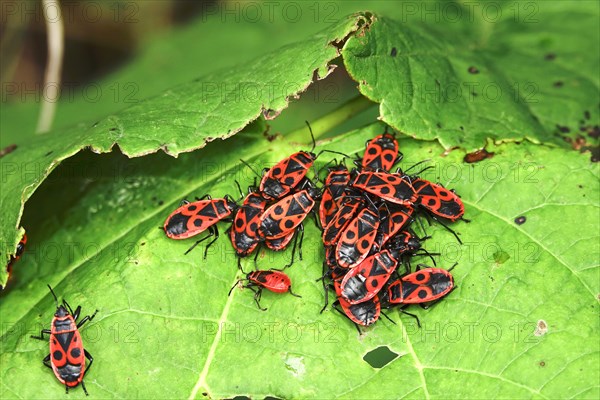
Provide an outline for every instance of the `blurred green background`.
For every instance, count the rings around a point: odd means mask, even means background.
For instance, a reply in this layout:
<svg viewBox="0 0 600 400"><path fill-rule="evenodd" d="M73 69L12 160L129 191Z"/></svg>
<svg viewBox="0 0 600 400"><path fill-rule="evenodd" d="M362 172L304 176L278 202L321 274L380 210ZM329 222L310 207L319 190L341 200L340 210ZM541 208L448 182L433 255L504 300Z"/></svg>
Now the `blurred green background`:
<svg viewBox="0 0 600 400"><path fill-rule="evenodd" d="M170 88L219 69L243 63L314 33L354 12L367 9L394 15L407 11L396 1L284 1L278 2L236 1L184 1L151 0L147 1L70 1L61 3L64 20L65 42L61 94L52 128L55 129L105 116ZM34 133L38 117L47 57L47 36L42 3L35 1L3 2L1 24L1 60L2 98L1 141L3 146ZM273 122L274 130L301 126L304 120L326 113L357 94L356 85L340 66L327 81L310 87L291 113ZM372 120L378 115L375 106L364 120ZM345 124L338 131L346 130L354 124Z"/></svg>

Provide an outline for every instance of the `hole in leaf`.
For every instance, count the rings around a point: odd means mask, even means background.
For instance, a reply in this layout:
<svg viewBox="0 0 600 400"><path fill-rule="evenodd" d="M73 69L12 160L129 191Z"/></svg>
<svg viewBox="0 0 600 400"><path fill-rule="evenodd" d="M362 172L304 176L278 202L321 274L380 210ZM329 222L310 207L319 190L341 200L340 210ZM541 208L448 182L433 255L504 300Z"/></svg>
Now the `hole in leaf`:
<svg viewBox="0 0 600 400"><path fill-rule="evenodd" d="M377 369L382 368L398 357L398 354L393 352L386 346L381 346L367 353L363 358L370 366Z"/></svg>

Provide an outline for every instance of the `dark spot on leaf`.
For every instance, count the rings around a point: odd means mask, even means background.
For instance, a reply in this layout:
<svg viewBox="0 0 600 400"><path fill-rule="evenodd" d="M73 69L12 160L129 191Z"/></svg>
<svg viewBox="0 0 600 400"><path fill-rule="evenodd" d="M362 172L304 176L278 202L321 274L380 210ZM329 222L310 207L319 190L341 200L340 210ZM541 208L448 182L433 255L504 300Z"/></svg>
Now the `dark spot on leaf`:
<svg viewBox="0 0 600 400"><path fill-rule="evenodd" d="M163 200L159 200L158 203L159 206L161 206L165 203L164 202Z"/></svg>
<svg viewBox="0 0 600 400"><path fill-rule="evenodd" d="M562 133L570 133L570 128L566 126L562 126L557 124L556 126L558 130Z"/></svg>
<svg viewBox="0 0 600 400"><path fill-rule="evenodd" d="M462 126L459 127L460 130L464 130L464 127Z"/></svg>
<svg viewBox="0 0 600 400"><path fill-rule="evenodd" d="M17 145L15 144L11 144L0 150L0 158L16 150L17 149Z"/></svg>
<svg viewBox="0 0 600 400"><path fill-rule="evenodd" d="M386 346L381 346L377 348L370 351L364 355L363 360L367 362L371 367L378 369L382 368L394 360L400 355L392 351Z"/></svg>
<svg viewBox="0 0 600 400"><path fill-rule="evenodd" d="M563 86L563 82L561 81L557 81L553 83L553 85L555 88L559 88Z"/></svg>
<svg viewBox="0 0 600 400"><path fill-rule="evenodd" d="M524 216L520 216L516 218L515 218L514 222L518 225L521 225L525 223L526 221L526 217Z"/></svg>
<svg viewBox="0 0 600 400"><path fill-rule="evenodd" d="M143 242L139 245L143 246L147 243L145 242Z"/></svg>
<svg viewBox="0 0 600 400"><path fill-rule="evenodd" d="M47 156L48 156L52 154L54 152L52 150L48 152L44 155Z"/></svg>
<svg viewBox="0 0 600 400"><path fill-rule="evenodd" d="M99 122L98 121L96 122L91 126L94 127L98 126Z"/></svg>
<svg viewBox="0 0 600 400"><path fill-rule="evenodd" d="M112 128L110 128L109 131L115 131L118 129L114 127Z"/></svg>
<svg viewBox="0 0 600 400"><path fill-rule="evenodd" d="M468 72L472 74L478 74L479 72L479 71L475 66L471 66L468 68Z"/></svg>
<svg viewBox="0 0 600 400"><path fill-rule="evenodd" d="M474 97L477 97L477 93L473 92L470 94Z"/></svg>
<svg viewBox="0 0 600 400"><path fill-rule="evenodd" d="M550 53L546 54L544 58L545 58L545 60L551 61L555 59L556 57L557 56L553 53Z"/></svg>
<svg viewBox="0 0 600 400"><path fill-rule="evenodd" d="M535 328L534 335L537 336L541 336L545 335L548 331L548 327L546 322L543 320L539 320L537 323L536 330Z"/></svg>
<svg viewBox="0 0 600 400"><path fill-rule="evenodd" d="M593 148L592 147L591 152L592 153L591 160L592 162L596 162L600 161L600 146L598 146Z"/></svg>
<svg viewBox="0 0 600 400"><path fill-rule="evenodd" d="M584 187L582 185L578 185L578 186L580 189Z"/></svg>
<svg viewBox="0 0 600 400"><path fill-rule="evenodd" d="M439 123L436 123L437 128L441 129L442 128L442 124L438 122Z"/></svg>
<svg viewBox="0 0 600 400"><path fill-rule="evenodd" d="M391 55L392 57L396 57L397 53L397 50L394 46L391 50L390 56Z"/></svg>
<svg viewBox="0 0 600 400"><path fill-rule="evenodd" d="M545 365L546 365L544 361L540 361L539 364L540 367L545 367Z"/></svg>
<svg viewBox="0 0 600 400"><path fill-rule="evenodd" d="M208 397L208 393L207 392L203 392L202 395L206 397L207 395Z"/></svg>
<svg viewBox="0 0 600 400"><path fill-rule="evenodd" d="M591 116L589 111L587 110L585 111L584 112L584 116L586 120L590 120Z"/></svg>
<svg viewBox="0 0 600 400"><path fill-rule="evenodd" d="M481 161L488 158L492 158L495 154L494 152L488 152L485 148L480 150L479 150L465 155L463 160L467 163L473 163Z"/></svg>
<svg viewBox="0 0 600 400"><path fill-rule="evenodd" d="M588 136L592 138L597 139L600 137L600 127L597 125L593 127L589 127L587 130L588 134Z"/></svg>

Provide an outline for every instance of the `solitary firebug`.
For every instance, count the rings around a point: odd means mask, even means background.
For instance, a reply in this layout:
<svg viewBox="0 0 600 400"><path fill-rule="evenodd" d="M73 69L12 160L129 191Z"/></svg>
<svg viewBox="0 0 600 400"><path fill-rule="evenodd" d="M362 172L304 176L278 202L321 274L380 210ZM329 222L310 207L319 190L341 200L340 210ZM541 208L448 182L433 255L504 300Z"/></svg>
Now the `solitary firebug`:
<svg viewBox="0 0 600 400"><path fill-rule="evenodd" d="M292 292L291 287L291 280L286 274L280 271L264 270L257 270L246 275L246 279L239 279L236 283L229 291L229 295L238 284L245 281L248 282L242 287L251 289L255 294L254 299L259 309L264 311L267 309L260 306L260 301L262 294L262 290L265 289L275 293L284 293L288 292L294 296L302 297Z"/></svg>
<svg viewBox="0 0 600 400"><path fill-rule="evenodd" d="M38 336L30 336L33 338L45 341L44 334L48 334L50 338L50 353L43 360L44 365L52 369L55 375L60 382L65 385L65 389L68 394L69 388L75 387L81 383L84 393L88 395L83 379L85 374L88 373L93 362L93 358L89 352L84 349L79 330L85 323L93 319L98 310L97 310L90 316L86 316L77 322L82 308L78 306L74 313L69 305L64 298L61 305L58 304L58 300L52 288L48 285L56 303L56 311L50 329L43 329ZM86 358L90 361L86 368L85 362Z"/></svg>

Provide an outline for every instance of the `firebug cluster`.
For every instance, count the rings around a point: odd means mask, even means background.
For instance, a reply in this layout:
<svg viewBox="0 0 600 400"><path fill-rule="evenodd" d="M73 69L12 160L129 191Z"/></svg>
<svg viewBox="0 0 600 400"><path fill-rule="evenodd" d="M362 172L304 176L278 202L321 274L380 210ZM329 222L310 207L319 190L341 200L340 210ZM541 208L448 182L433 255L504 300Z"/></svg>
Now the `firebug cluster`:
<svg viewBox="0 0 600 400"><path fill-rule="evenodd" d="M417 316L403 310L410 304L427 304L437 301L452 291L455 285L449 269L436 268L433 255L422 248L422 242L430 236L419 237L411 227L416 220L424 231L420 218L436 221L460 239L445 223L464 219L464 206L459 196L451 190L400 169L390 172L403 157L394 135L386 132L368 141L363 157L352 160L356 167L349 170L345 163L347 155L329 149L314 154L315 140L310 151L298 151L261 172L259 184L249 187L246 196L236 181L242 199L236 201L229 196L214 199L207 195L192 202L185 200L166 219L162 228L168 237L175 240L186 239L209 232L187 250L186 254L203 241L213 238L205 247L204 259L209 248L219 237L218 223L225 220L232 223L226 232L238 257L238 269L242 269L240 259L255 253L260 245L275 251L285 250L293 241L291 261L284 269L292 265L297 249L301 259L305 220L312 213L318 221L324 250L323 274L317 281L322 281L325 294L325 304L321 312L328 307L330 289L335 293L334 309L343 314L358 326L373 325L382 315L389 319L382 310L394 307L418 320ZM94 358L83 346L79 329L87 322L93 319L97 312L78 321L82 307L73 311L65 299L60 305L53 289L49 286L56 303L56 310L49 329L43 329L37 339L46 340L43 335L49 335L50 353L43 360L44 365L52 369L56 377L68 390L81 384L86 395L84 376L90 369ZM300 298L292 290L290 277L281 270L257 270L248 273L231 288L229 295L239 284L254 292L254 299L259 309L266 310L260 304L263 288L275 293L287 293ZM313 164L324 151L344 155L341 163L333 159L321 169L327 168L327 175L321 180ZM411 257L423 255L430 257L435 267L419 264L412 272ZM8 266L8 272L21 255L28 239L24 236ZM321 188L306 175L314 169L316 183L322 183Z"/></svg>
<svg viewBox="0 0 600 400"><path fill-rule="evenodd" d="M362 158L352 160L356 168L348 169L344 161L350 156L329 150L314 154L315 140L310 151L298 151L262 171L259 184L248 188L246 196L236 181L241 197L238 203L228 196L216 200L207 195L192 202L185 201L167 217L162 228L170 239L184 239L208 232L204 237L194 243L186 253L205 240L212 238L203 254L219 237L218 221L229 221L228 235L238 258L238 266L241 270L240 259L254 253L258 256L257 247L262 246L278 252L292 244L291 261L284 269L293 263L297 251L302 259L303 223L310 214L318 215L324 249L324 273L321 279L325 292L325 309L329 303L328 294L331 288L337 296L333 306L357 325L368 326L376 322L384 309L398 306L403 313L406 305L431 303L448 294L455 286L449 270L419 264L413 272L410 257L426 255L435 263L432 255L422 248L422 243L428 236L419 237L410 226L417 220L424 229L421 219L434 220L453 233L460 243L460 237L445 224L464 218L464 204L455 192L421 177L393 168L403 157L395 136L386 132L368 141ZM236 283L230 292L241 283L254 292L257 306L261 309L260 300L263 289L278 293L292 292L290 279L282 270L254 270ZM326 164L327 175L321 180L314 164L323 152L337 153L344 157L341 162L333 160ZM317 184L307 176L313 169Z"/></svg>

